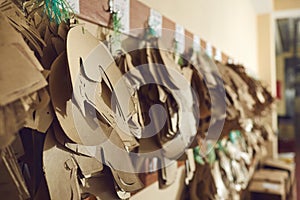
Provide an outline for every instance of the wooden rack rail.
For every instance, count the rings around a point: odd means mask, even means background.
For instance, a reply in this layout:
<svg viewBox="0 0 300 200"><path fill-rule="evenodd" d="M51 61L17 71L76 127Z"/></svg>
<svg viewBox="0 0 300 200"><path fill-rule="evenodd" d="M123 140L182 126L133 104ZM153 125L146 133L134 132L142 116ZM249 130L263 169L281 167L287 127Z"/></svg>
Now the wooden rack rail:
<svg viewBox="0 0 300 200"><path fill-rule="evenodd" d="M109 12L104 11L108 9L108 4L109 0L79 0L80 12L77 17L87 21L101 26L108 27L110 16ZM147 21L150 15L150 8L137 0L130 0L130 10L133 12L130 12L130 29L144 28ZM169 29L175 31L176 23L166 17L162 15L162 29ZM221 51L222 58L222 62L226 64L230 57ZM189 38L193 38L193 33L185 29L185 35ZM201 39L200 40L200 46L205 50L207 42ZM185 50L192 46L191 41L185 41ZM213 58L216 54L216 47L212 46L212 52ZM131 35L135 37L137 35ZM164 35L160 36L164 38ZM173 39L172 37L167 39Z"/></svg>

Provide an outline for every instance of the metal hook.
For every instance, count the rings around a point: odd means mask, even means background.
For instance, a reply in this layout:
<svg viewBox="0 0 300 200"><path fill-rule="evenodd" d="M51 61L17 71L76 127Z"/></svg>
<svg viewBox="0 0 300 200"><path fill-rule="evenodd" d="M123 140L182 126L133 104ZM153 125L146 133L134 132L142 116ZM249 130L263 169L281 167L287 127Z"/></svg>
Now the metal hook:
<svg viewBox="0 0 300 200"><path fill-rule="evenodd" d="M109 0L108 2L107 0L107 4L108 8L106 10L104 6L102 6L104 11L107 12L111 13L111 15L114 11L113 10L113 0Z"/></svg>

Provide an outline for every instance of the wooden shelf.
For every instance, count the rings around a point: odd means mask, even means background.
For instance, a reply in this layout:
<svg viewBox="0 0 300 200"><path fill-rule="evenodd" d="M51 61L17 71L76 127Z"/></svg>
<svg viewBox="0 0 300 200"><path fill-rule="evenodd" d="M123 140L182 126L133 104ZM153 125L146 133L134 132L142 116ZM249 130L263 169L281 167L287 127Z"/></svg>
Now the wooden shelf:
<svg viewBox="0 0 300 200"><path fill-rule="evenodd" d="M87 21L101 26L108 27L110 18L110 14L104 10L108 10L108 4L109 0L88 0L90 1L83 0L79 0L80 4L80 13L78 17ZM130 0L130 29L145 28L147 22L150 14L150 8L144 4L136 0ZM175 30L176 22L173 21L164 16L163 17L162 24L162 28L171 30ZM192 45L192 39L194 34L186 29L185 32L187 38L191 38L184 43L186 43L185 47L187 51ZM171 44L173 39L168 35L163 35L161 36L166 44ZM229 56L222 52L222 62L225 63L229 60ZM200 44L202 48L206 49L206 41L200 39ZM140 33L135 31L131 36L135 37ZM213 56L215 56L216 51L217 47L213 47Z"/></svg>

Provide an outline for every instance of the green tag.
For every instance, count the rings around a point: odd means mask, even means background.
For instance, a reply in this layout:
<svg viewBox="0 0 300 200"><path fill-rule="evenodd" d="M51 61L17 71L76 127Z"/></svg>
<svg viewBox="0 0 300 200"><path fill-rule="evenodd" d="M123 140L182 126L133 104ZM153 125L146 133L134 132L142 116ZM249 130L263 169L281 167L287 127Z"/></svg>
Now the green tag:
<svg viewBox="0 0 300 200"><path fill-rule="evenodd" d="M207 156L208 158L209 163L212 164L216 161L216 155L215 150L211 143L209 143L208 142L207 147L209 150L209 152Z"/></svg>
<svg viewBox="0 0 300 200"><path fill-rule="evenodd" d="M205 163L202 157L200 156L195 156L195 160L198 164L202 165L206 164Z"/></svg>
<svg viewBox="0 0 300 200"><path fill-rule="evenodd" d="M218 143L218 148L219 150L224 152L225 151L224 146L223 146L221 141L218 141L217 145Z"/></svg>
<svg viewBox="0 0 300 200"><path fill-rule="evenodd" d="M205 163L205 162L200 154L200 147L198 146L193 149L194 154L194 158L197 163L201 165L204 165Z"/></svg>
<svg viewBox="0 0 300 200"><path fill-rule="evenodd" d="M237 135L236 136L236 131L230 131L229 137L231 142L234 144L236 143Z"/></svg>
<svg viewBox="0 0 300 200"><path fill-rule="evenodd" d="M183 66L184 62L182 56L180 56L178 60L178 65Z"/></svg>
<svg viewBox="0 0 300 200"><path fill-rule="evenodd" d="M151 8L150 13L148 24L150 28L150 33L152 37L161 37L162 33L162 15L160 13L153 9L152 10Z"/></svg>

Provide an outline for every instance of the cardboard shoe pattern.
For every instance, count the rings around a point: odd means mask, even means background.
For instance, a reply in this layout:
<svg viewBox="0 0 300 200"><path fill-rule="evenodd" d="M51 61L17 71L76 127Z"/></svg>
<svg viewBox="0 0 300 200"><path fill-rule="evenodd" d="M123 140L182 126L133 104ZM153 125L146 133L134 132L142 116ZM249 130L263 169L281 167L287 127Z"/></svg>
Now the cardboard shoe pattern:
<svg viewBox="0 0 300 200"><path fill-rule="evenodd" d="M109 92L107 93L101 92L102 97L98 95L98 91L96 91L95 100L92 99L92 96L85 95L86 102L91 104L105 119L109 119L106 113L110 112L113 117L111 121L105 121L113 128L112 132L107 134L109 140L110 140L120 148L127 147L129 149L136 148L137 143L133 135L131 136L123 132L117 123L120 123L116 119L117 112L121 112L125 118L123 118L125 125L132 112L132 106L130 104L131 100L129 95L121 96L120 90L115 92L116 99L121 105L116 105L117 110L115 111L107 105L103 98L113 93L113 92L117 87L118 82L121 77L121 73L117 70L120 70L115 66L114 61L110 56L106 47L92 36L88 31L82 32L82 27L74 27L69 33L67 43L69 62L69 69L74 90L79 89L76 82L76 75L83 79L86 81L92 80L93 84L99 84L100 81L95 80L101 78L101 83L105 84ZM134 174L127 174L120 171L115 171L118 167L112 165L110 167L117 183L122 190L131 191L139 189L141 185ZM81 48L80 52L69 47L78 42L78 38L81 38L83 42L86 46ZM105 146L103 149L105 158L108 164L112 156ZM100 77L95 77L95 74L91 73L91 67L100 72ZM75 99L79 106L83 100L82 97L75 96ZM97 104L102 101L101 105L105 105L105 103L108 110L107 112L103 112L103 108ZM121 89L123 94L127 90L126 85L121 83ZM86 142L88 141L83 139L79 141L85 145L92 145ZM84 73L86 77L83 76L80 71L84 66ZM90 137L94 143L98 138ZM125 105L129 100L129 109ZM130 185L126 186L128 177ZM84 60L83 61L80 67L80 59ZM126 163L130 165L129 159ZM92 46L95 45L92 49L88 45ZM90 54L85 55L85 51ZM80 114L84 114L82 109ZM78 61L74 64L73 60ZM76 39L73 35L77 35ZM134 178L132 181L130 177ZM85 134L86 132L80 132ZM80 131L78 131L79 135Z"/></svg>
<svg viewBox="0 0 300 200"><path fill-rule="evenodd" d="M70 151L58 143L52 130L50 129L47 135L44 147L43 159L45 176L49 191L50 197L52 199L61 199L62 195L66 199L80 199L82 195L88 192L101 199L112 198L117 199L116 192L115 194L111 174L106 168L103 172L102 164L94 158L83 156Z"/></svg>
<svg viewBox="0 0 300 200"><path fill-rule="evenodd" d="M116 121L117 119L119 124L127 132L137 129L128 129L128 121L132 117L133 107L134 109L130 96L126 91L128 91L125 84L120 83L116 82L121 79L121 74L115 64L106 47L101 43L87 31L83 33L81 25L71 29L68 35L67 45L68 53L69 70L76 101L79 106L80 110L83 114L85 113L84 102L88 103L94 107L97 111L107 119L109 124L113 127L117 125ZM120 110L111 111L109 99L111 99L110 94L116 95L116 108ZM127 146L131 149L137 146L137 144L133 136L129 139L128 137L122 139L130 142ZM102 92L102 97L99 96L99 91L98 89L100 82L105 83L106 87L109 91ZM79 49L71 46L77 44L82 41L83 47ZM82 82L88 83L90 87L83 88L84 84L80 86L80 78ZM77 144L83 141L78 141L79 137L75 135ZM118 91L114 92L117 83L118 83ZM123 90L124 96L121 96L120 90ZM103 102L105 97L108 101L107 103ZM123 116L123 119L118 119L119 115ZM129 107L124 105L129 101ZM127 135L122 134L121 137L125 137ZM87 92L90 94L82 94ZM78 39L82 40L78 41ZM77 95L81 94L81 96Z"/></svg>
<svg viewBox="0 0 300 200"><path fill-rule="evenodd" d="M97 159L102 159L98 154L91 154L91 147L85 146L82 142L78 133L81 130L77 130L74 124L72 110L72 102L71 95L72 89L70 80L61 78L63 76L67 76L68 70L68 66L66 62L66 54L62 54L62 55L58 57L56 63L55 61L51 69L52 73L50 77L50 91L52 98L52 102L56 112L59 121L61 126L64 127L64 134L71 138L74 138L74 134L78 134L78 140L81 142L77 144L77 141L69 141L61 136L62 132L56 134L63 139L60 139L64 144L67 147L78 153L84 154L93 157ZM125 181L118 177L122 177L123 172L115 172L112 167L113 174L117 174L115 180L119 183L119 187L125 190L126 188L123 183L126 183L126 179ZM111 135L113 130L109 126L106 121L106 125L104 122L102 127L106 134L105 138L111 139ZM139 189L142 186L130 184L129 188L135 188L133 190ZM85 119L81 113L78 108L78 116L82 116L80 123L85 122ZM119 143L119 147L122 147L123 142L121 140L117 135L114 141L118 140L121 145ZM85 123L80 126L85 130L88 130L89 124ZM100 141L100 138L91 138L95 141ZM65 94L66 96L62 98L61 94ZM97 147L94 149L101 149L101 146ZM109 156L104 157L109 161ZM105 150L104 148L104 155L107 154ZM133 182L138 184L138 181ZM58 84L60 86L55 86ZM87 133L86 131L82 133ZM130 176L135 176L134 174ZM69 104L65 102L69 102Z"/></svg>
<svg viewBox="0 0 300 200"><path fill-rule="evenodd" d="M167 52L158 49L156 41L147 43L142 49L131 51L123 57L127 58L122 62L119 63L120 68L123 73L135 73L127 78L137 87L140 101L141 112L144 113L142 125L143 123L144 136L147 136L147 129L146 125L150 124L150 119L147 113L153 104L161 105L167 112L165 127L161 127L160 122L155 120L163 117L161 115L153 116L151 119L155 125L155 129L152 128L151 132L158 133L156 139L152 137L155 141L157 138L164 151L164 155L170 158L174 158L181 153L191 143L191 139L195 136L197 131L196 126L196 120L193 111L193 102L191 101L193 98L191 88L182 88L186 86L190 86L190 83L180 82L177 77L178 82L174 82L176 73L184 75L177 64L169 58ZM175 91L180 89L186 93L179 95ZM191 80L190 79L186 69L187 80ZM150 140L150 138L144 138L141 140ZM181 110L187 111L184 114ZM189 125L185 124L188 120ZM157 83L152 85L149 83ZM188 125L185 128L184 124ZM139 149L142 150L143 146Z"/></svg>

